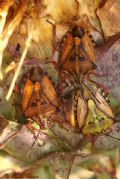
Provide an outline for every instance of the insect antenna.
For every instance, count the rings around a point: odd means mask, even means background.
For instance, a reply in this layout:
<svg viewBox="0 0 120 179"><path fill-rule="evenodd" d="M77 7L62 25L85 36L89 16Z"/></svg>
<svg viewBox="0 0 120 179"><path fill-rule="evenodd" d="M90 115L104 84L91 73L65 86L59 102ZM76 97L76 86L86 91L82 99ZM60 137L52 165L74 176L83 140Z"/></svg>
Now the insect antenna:
<svg viewBox="0 0 120 179"><path fill-rule="evenodd" d="M58 136L52 128L49 128L49 129L57 138L58 139L59 139L62 144L67 146L69 149L70 150L72 150L72 147L67 143L69 142L63 141L63 139Z"/></svg>
<svg viewBox="0 0 120 179"><path fill-rule="evenodd" d="M95 73L89 73L88 76L89 81L97 85L97 87L101 87L100 88L102 87L107 94L108 92L108 90L104 85L100 84L97 82L93 80L92 80L90 76L93 75L98 77L102 77L104 75L100 75ZM106 73L104 76L107 75Z"/></svg>
<svg viewBox="0 0 120 179"><path fill-rule="evenodd" d="M100 103L100 102L93 93L84 82L83 83L90 93L96 100Z"/></svg>
<svg viewBox="0 0 120 179"><path fill-rule="evenodd" d="M112 136L108 134L105 134L105 136L108 136L119 141L120 141L120 138Z"/></svg>
<svg viewBox="0 0 120 179"><path fill-rule="evenodd" d="M32 149L36 142L39 136L41 129L39 127L39 130L35 139L31 147L31 149Z"/></svg>
<svg viewBox="0 0 120 179"><path fill-rule="evenodd" d="M37 135L38 136L36 136L34 141L29 149L29 151L28 155L30 156L32 149L34 146L38 138L41 131L40 125L39 124L39 129Z"/></svg>

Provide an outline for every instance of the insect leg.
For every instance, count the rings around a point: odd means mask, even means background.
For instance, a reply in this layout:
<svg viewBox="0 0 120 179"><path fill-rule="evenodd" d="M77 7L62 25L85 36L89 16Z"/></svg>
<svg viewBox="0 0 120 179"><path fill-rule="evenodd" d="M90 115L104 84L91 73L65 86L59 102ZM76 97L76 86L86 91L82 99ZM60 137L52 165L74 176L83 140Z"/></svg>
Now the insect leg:
<svg viewBox="0 0 120 179"><path fill-rule="evenodd" d="M30 120L29 120L27 124L26 125L26 126L33 135L35 139L35 135L34 128L32 125L34 122Z"/></svg>
<svg viewBox="0 0 120 179"><path fill-rule="evenodd" d="M96 84L97 87L102 88L104 89L105 93L109 93L108 90L109 92L108 88L107 88L102 84L95 81L91 79L90 74L88 74L87 77L88 80L93 83Z"/></svg>

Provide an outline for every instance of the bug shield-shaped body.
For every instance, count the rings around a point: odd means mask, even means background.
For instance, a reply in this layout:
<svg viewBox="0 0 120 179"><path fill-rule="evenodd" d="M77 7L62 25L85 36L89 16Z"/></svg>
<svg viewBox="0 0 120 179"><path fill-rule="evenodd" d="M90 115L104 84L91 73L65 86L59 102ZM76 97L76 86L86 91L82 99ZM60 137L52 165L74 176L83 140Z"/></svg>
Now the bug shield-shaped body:
<svg viewBox="0 0 120 179"><path fill-rule="evenodd" d="M39 119L39 121L43 119L43 118L50 119L54 117L55 114L56 116L59 108L59 100L58 100L56 92L52 82L47 75L46 75L38 68L36 68L31 70L33 70L33 74L30 70L31 77L26 79L22 91L22 107L23 115L28 118L35 119ZM29 74L28 76L30 76Z"/></svg>
<svg viewBox="0 0 120 179"><path fill-rule="evenodd" d="M91 93L83 84L81 88L74 89L71 91L69 91L67 95L64 98L64 109L66 116L67 121L69 121L72 126L78 130L76 131L80 131L84 134L96 134L102 132L107 129L110 128L113 123L113 121L114 117L110 106L106 101L102 95L103 94L100 94L98 90L97 90L95 94Z"/></svg>
<svg viewBox="0 0 120 179"><path fill-rule="evenodd" d="M66 33L61 43L60 49L61 51L59 55L59 66L61 70L66 71L72 75L86 74L87 73L90 71L95 69L96 68L95 61L95 57L93 40L91 40L92 36L89 33L87 29L85 29L83 24L79 25L81 26L76 26L71 30Z"/></svg>
<svg viewBox="0 0 120 179"><path fill-rule="evenodd" d="M95 61L95 57L94 46L91 36L88 31L89 30L84 27L86 27L84 23L82 23L78 26L73 27L70 31L67 32L63 38L60 46L60 50L58 62L59 72L59 85L60 91L64 91L63 82L66 82L64 81L68 80L70 84L71 82L73 87L76 86L80 86L82 82L83 82L87 75L89 73L95 69L96 69ZM63 75L64 73L64 77Z"/></svg>

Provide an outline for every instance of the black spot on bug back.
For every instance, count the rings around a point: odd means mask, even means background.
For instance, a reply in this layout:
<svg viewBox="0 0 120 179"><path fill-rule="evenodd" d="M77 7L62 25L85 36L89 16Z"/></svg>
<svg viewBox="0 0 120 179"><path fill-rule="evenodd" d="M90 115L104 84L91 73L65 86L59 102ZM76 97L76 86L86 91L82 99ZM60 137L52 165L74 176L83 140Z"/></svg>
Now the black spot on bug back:
<svg viewBox="0 0 120 179"><path fill-rule="evenodd" d="M85 61L86 60L85 57L81 56L80 55L78 59L81 61Z"/></svg>
<svg viewBox="0 0 120 179"><path fill-rule="evenodd" d="M92 62L93 68L94 69L98 68L97 67L97 65L96 64Z"/></svg>

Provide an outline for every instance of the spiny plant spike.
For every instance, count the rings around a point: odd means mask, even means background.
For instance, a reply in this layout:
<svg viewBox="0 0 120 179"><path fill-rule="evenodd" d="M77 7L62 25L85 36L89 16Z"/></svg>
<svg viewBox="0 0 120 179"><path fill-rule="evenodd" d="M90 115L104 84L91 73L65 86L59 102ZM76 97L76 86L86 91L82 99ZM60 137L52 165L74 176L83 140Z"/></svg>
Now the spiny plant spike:
<svg viewBox="0 0 120 179"><path fill-rule="evenodd" d="M20 59L20 61L17 69L14 76L9 89L8 93L6 97L6 100L9 100L10 97L14 88L15 84L16 81L18 77L23 63L27 53L28 49L30 45L31 40L32 40L34 29L34 28L33 26L28 37L26 41L26 44L24 50Z"/></svg>

